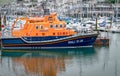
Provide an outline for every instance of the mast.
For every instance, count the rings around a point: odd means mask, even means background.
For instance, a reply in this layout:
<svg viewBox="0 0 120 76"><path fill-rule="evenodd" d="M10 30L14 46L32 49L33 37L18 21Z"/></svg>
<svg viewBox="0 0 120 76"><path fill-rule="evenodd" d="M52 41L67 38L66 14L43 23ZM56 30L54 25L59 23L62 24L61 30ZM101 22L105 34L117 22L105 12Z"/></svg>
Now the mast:
<svg viewBox="0 0 120 76"><path fill-rule="evenodd" d="M115 11L116 13L115 14L116 19L118 15L118 0L115 0Z"/></svg>
<svg viewBox="0 0 120 76"><path fill-rule="evenodd" d="M41 5L44 12L44 15L49 15L50 14L49 9L46 8L47 4L47 0L44 1L43 0Z"/></svg>

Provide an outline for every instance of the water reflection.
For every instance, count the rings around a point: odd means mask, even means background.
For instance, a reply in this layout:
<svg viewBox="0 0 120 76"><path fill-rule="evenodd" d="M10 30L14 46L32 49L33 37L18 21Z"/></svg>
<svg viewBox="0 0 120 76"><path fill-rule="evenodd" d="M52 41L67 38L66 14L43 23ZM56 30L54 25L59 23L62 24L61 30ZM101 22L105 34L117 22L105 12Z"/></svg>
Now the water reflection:
<svg viewBox="0 0 120 76"><path fill-rule="evenodd" d="M25 51L17 50L6 50L2 51L2 56L0 62L0 74L2 74L2 76L8 76L6 75L13 76L62 76L74 76L74 75L79 76L82 75L84 65L85 67L89 66L88 67L95 64L98 59L97 60L96 50L95 52L94 48L82 48L80 49L73 49L51 50L29 50L31 51L23 50ZM70 74L74 74L72 75Z"/></svg>
<svg viewBox="0 0 120 76"><path fill-rule="evenodd" d="M2 51L0 58L0 76L120 76L120 46L120 34L113 33L109 33L110 43L111 44L107 47L105 46L89 48L69 49L43 50L6 50Z"/></svg>

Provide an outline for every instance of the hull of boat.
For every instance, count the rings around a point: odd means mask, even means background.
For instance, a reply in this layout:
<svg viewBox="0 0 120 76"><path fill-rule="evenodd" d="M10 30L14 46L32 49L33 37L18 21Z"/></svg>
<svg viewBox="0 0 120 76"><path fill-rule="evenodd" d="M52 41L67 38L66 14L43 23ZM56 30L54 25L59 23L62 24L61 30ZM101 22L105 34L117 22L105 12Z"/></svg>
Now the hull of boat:
<svg viewBox="0 0 120 76"><path fill-rule="evenodd" d="M76 36L62 37L58 38L60 37L43 37L45 38L37 37L32 37L16 38L2 38L2 48L5 49L50 49L65 48L74 48L87 47L91 47L95 41L97 37L98 34L91 34L93 35L88 35ZM53 38L52 40L47 40L50 39Z"/></svg>
<svg viewBox="0 0 120 76"><path fill-rule="evenodd" d="M115 33L120 33L120 29L110 29L110 32Z"/></svg>

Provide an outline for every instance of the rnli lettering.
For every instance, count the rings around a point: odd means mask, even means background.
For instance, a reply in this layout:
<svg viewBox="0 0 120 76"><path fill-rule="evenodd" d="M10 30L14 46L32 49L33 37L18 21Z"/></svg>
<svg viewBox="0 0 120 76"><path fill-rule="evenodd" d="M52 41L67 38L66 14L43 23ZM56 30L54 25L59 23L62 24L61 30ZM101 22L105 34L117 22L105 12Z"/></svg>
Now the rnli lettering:
<svg viewBox="0 0 120 76"><path fill-rule="evenodd" d="M82 40L76 40L76 43L80 43L84 41Z"/></svg>
<svg viewBox="0 0 120 76"><path fill-rule="evenodd" d="M68 45L69 44L81 43L84 41L82 40L77 40L75 41L68 41Z"/></svg>
<svg viewBox="0 0 120 76"><path fill-rule="evenodd" d="M75 44L75 41L68 41L68 44Z"/></svg>

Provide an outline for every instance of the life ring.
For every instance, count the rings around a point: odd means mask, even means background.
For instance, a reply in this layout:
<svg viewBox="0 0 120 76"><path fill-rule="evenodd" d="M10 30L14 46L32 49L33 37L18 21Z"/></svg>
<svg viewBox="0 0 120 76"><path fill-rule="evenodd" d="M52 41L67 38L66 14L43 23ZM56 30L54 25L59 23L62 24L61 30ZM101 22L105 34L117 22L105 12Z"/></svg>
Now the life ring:
<svg viewBox="0 0 120 76"><path fill-rule="evenodd" d="M63 35L65 35L65 32L63 32Z"/></svg>
<svg viewBox="0 0 120 76"><path fill-rule="evenodd" d="M36 36L38 36L38 33L36 33Z"/></svg>
<svg viewBox="0 0 120 76"><path fill-rule="evenodd" d="M59 34L62 35L61 31Z"/></svg>
<svg viewBox="0 0 120 76"><path fill-rule="evenodd" d="M29 36L28 32L27 34L26 32L26 36Z"/></svg>
<svg viewBox="0 0 120 76"><path fill-rule="evenodd" d="M66 32L66 36L68 33L69 32Z"/></svg>
<svg viewBox="0 0 120 76"><path fill-rule="evenodd" d="M57 35L60 35L58 31Z"/></svg>

